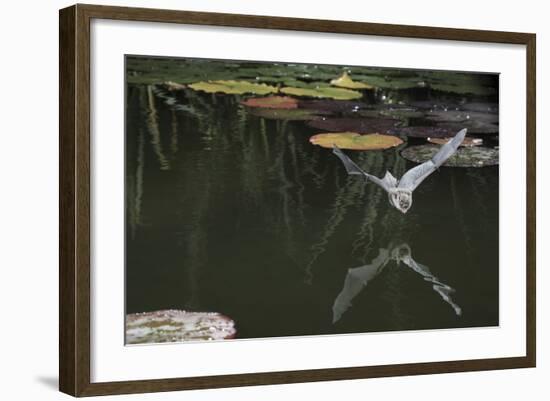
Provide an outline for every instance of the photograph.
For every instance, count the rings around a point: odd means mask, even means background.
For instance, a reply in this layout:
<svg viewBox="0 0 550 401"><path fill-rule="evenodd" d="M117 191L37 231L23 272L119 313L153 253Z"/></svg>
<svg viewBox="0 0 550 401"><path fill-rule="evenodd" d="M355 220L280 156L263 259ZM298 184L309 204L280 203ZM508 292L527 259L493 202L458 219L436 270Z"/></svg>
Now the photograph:
<svg viewBox="0 0 550 401"><path fill-rule="evenodd" d="M166 57L126 54L125 59L125 205L125 345L219 341L305 336L341 335L418 330L445 330L499 326L499 74L491 71L458 71L411 69L380 65L375 66L308 64L290 62Z"/></svg>

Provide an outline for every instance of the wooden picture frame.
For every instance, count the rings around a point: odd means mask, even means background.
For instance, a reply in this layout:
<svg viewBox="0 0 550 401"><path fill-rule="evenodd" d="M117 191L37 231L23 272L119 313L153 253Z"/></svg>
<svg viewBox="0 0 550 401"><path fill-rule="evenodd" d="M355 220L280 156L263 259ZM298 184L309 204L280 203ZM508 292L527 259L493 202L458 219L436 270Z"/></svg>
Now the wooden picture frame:
<svg viewBox="0 0 550 401"><path fill-rule="evenodd" d="M256 385L322 381L502 369L534 367L536 359L535 270L535 205L535 173L536 70L536 39L535 34L336 21L148 9L86 5L77 5L60 10L60 34L60 238L59 349L60 353L59 386L62 392L75 396L86 396ZM92 383L90 379L91 346L90 317L90 80L90 20L97 19L190 24L212 26L252 28L415 38L499 43L524 45L526 49L527 93L527 117L526 121L527 151L526 282L526 356L389 365L272 372L111 382Z"/></svg>

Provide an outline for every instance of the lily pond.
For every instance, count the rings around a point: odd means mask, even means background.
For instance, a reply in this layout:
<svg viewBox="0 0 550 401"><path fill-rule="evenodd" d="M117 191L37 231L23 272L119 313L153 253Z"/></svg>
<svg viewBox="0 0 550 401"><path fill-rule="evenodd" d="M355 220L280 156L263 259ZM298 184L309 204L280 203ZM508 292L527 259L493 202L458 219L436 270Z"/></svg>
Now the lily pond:
<svg viewBox="0 0 550 401"><path fill-rule="evenodd" d="M320 335L494 326L499 324L499 261L498 74L346 66L126 56L126 344ZM388 170L398 179L407 171L430 158L463 127L468 133L459 150L415 189L413 204L405 214L390 205L386 191L359 175L348 175L343 162L331 152L335 144L365 172L382 178Z"/></svg>

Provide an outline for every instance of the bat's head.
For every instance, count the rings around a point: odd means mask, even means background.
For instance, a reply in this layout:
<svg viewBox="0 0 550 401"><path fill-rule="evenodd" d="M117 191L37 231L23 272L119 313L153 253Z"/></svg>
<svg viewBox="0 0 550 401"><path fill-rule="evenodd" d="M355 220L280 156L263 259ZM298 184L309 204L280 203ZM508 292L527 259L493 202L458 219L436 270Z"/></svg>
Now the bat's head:
<svg viewBox="0 0 550 401"><path fill-rule="evenodd" d="M396 188L389 193L389 200L392 205L401 212L405 214L409 210L412 205L412 191L405 189Z"/></svg>
<svg viewBox="0 0 550 401"><path fill-rule="evenodd" d="M403 243L396 246L391 249L391 258L397 261L398 262L400 262L405 259L411 257L411 249L409 245L405 243Z"/></svg>

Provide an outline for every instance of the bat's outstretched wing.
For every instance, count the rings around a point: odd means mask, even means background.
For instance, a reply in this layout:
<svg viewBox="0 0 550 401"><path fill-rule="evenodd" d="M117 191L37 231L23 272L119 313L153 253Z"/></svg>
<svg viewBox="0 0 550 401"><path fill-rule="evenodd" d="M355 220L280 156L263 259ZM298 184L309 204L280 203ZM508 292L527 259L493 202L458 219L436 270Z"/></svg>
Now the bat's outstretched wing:
<svg viewBox="0 0 550 401"><path fill-rule="evenodd" d="M433 290L437 292L445 302L449 304L453 309L456 315L459 316L462 314L462 310L459 305L456 304L451 297L451 294L456 291L451 287L441 281L431 273L428 267L416 262L412 257L413 256L408 255L407 257L401 259L402 262L408 266L417 273L423 276L424 280L430 282L432 285Z"/></svg>
<svg viewBox="0 0 550 401"><path fill-rule="evenodd" d="M456 134L450 141L443 145L440 149L430 160L411 169L405 173L399 182L398 187L411 190L412 192L426 178L446 161L450 157L455 153L465 137L467 129L463 129Z"/></svg>
<svg viewBox="0 0 550 401"><path fill-rule="evenodd" d="M367 173L358 166L346 155L335 145L333 145L333 152L343 163L345 167L348 174L353 175L362 175L366 177L366 179L371 181L383 188L384 190L389 191L391 188L396 186L397 182L395 178L387 171L385 178L381 179L373 175Z"/></svg>

